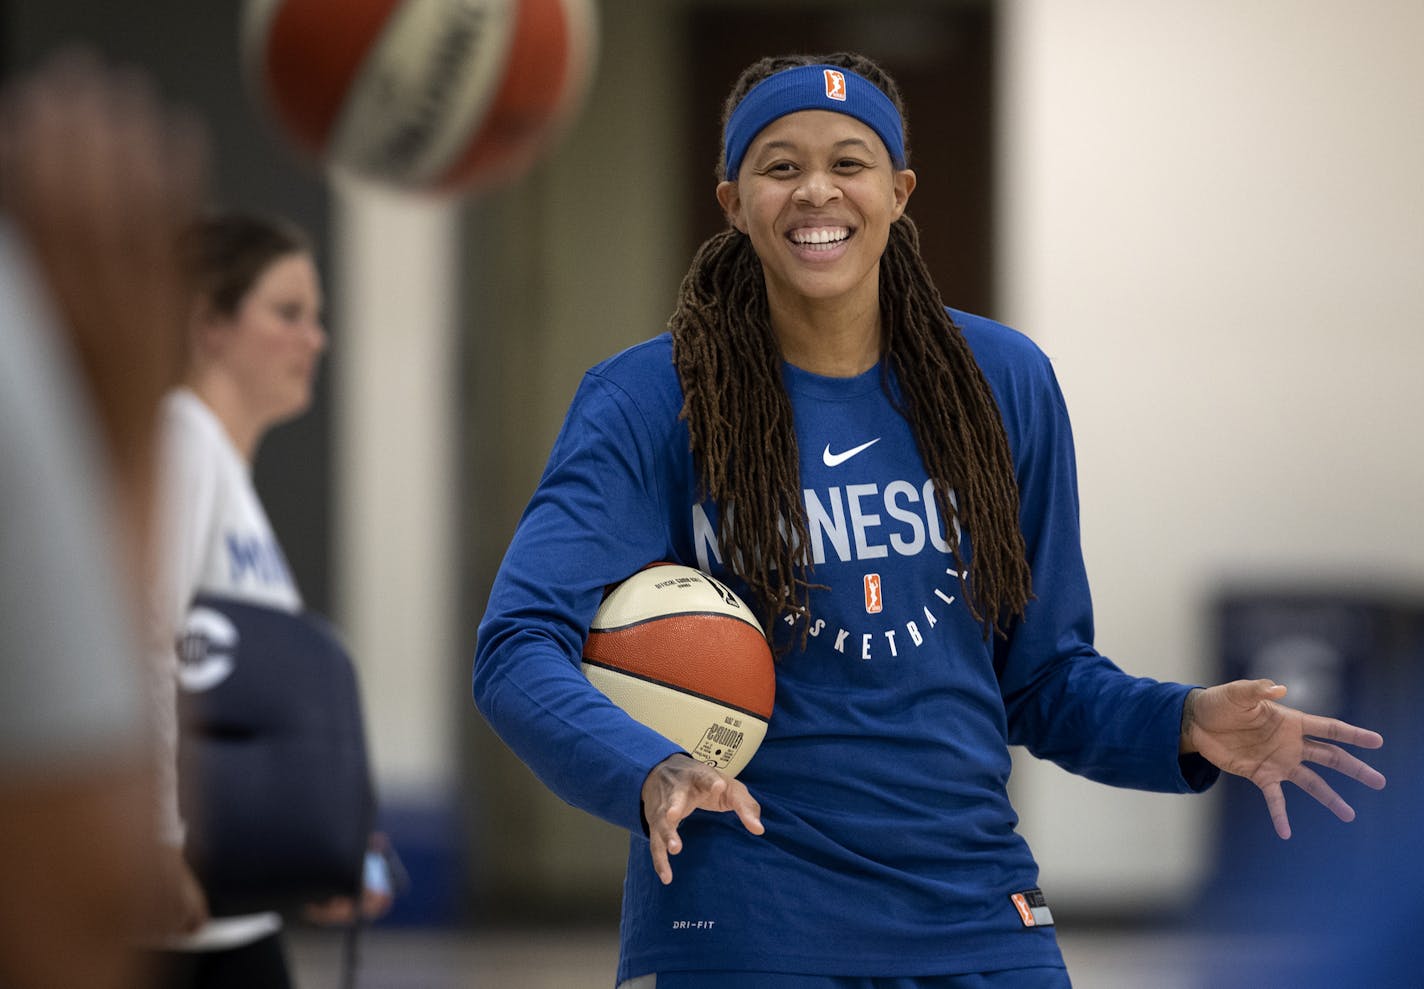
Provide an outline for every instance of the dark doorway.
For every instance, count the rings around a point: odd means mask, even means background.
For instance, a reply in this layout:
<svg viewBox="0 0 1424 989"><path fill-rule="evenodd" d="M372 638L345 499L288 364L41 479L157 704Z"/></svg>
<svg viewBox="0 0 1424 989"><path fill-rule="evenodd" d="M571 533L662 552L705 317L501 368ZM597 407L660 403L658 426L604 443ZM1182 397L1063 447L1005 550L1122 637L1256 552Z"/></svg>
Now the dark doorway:
<svg viewBox="0 0 1424 989"><path fill-rule="evenodd" d="M911 164L920 179L908 210L922 233L922 251L947 305L991 316L993 311L993 85L994 19L988 3L923 3L738 5L702 2L690 12L687 23L691 81L687 119L693 163L688 194L693 211L688 257L701 241L725 226L713 194L719 150L721 103L740 70L757 59L772 54L855 50L878 60L898 82L907 105Z"/></svg>

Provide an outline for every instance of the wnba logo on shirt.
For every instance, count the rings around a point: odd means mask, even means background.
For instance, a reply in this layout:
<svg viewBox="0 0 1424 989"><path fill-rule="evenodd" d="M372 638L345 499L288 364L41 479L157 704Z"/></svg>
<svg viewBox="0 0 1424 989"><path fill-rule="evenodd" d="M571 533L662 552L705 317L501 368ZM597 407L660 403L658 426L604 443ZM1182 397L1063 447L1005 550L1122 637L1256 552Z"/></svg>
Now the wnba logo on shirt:
<svg viewBox="0 0 1424 989"><path fill-rule="evenodd" d="M227 616L211 608L195 606L188 613L184 627L177 643L178 665L178 684L185 692L198 693L212 689L227 679L234 671L236 653L240 638L237 628Z"/></svg>
<svg viewBox="0 0 1424 989"><path fill-rule="evenodd" d="M878 572L864 575L863 581L865 609L867 613L872 614L880 613L883 609L883 601L881 591L881 578Z"/></svg>
<svg viewBox="0 0 1424 989"><path fill-rule="evenodd" d="M847 97L845 76L842 72L831 69L824 69L826 98L838 101L845 101Z"/></svg>

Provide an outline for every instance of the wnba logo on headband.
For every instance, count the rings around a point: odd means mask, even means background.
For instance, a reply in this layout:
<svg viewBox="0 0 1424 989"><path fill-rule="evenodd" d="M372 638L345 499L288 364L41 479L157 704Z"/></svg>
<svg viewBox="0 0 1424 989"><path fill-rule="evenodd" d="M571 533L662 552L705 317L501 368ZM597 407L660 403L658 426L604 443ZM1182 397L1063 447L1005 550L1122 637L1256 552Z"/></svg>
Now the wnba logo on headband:
<svg viewBox="0 0 1424 989"><path fill-rule="evenodd" d="M726 179L737 179L742 160L755 137L772 122L794 112L817 109L829 110L855 118L871 128L884 144L896 168L907 168L902 121L893 101L872 82L850 70L827 65L805 65L787 69L769 76L753 86L730 115L724 133Z"/></svg>

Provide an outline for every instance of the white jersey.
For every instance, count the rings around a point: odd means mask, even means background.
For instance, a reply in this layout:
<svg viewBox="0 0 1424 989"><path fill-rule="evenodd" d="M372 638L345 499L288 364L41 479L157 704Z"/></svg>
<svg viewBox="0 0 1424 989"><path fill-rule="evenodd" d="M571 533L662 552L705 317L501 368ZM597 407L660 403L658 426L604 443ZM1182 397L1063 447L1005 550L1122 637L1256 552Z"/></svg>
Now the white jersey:
<svg viewBox="0 0 1424 989"><path fill-rule="evenodd" d="M168 395L163 408L163 516L166 532L164 559L169 568L163 579L165 616L175 619L184 613L196 593L211 593L296 613L303 605L266 514L252 484L250 465L243 459L214 413L191 390L179 389Z"/></svg>
<svg viewBox="0 0 1424 989"><path fill-rule="evenodd" d="M192 391L180 387L164 400L161 425L162 447L159 575L153 604L156 614L152 647L160 674L157 701L164 749L161 817L164 837L175 844L183 841L183 827L178 807L176 689L182 678L174 648L190 603L197 594L213 594L296 613L303 603L251 479L251 465L244 459L211 409ZM275 913L248 917L221 918L182 943L182 947L219 948L248 942L279 928L281 922Z"/></svg>

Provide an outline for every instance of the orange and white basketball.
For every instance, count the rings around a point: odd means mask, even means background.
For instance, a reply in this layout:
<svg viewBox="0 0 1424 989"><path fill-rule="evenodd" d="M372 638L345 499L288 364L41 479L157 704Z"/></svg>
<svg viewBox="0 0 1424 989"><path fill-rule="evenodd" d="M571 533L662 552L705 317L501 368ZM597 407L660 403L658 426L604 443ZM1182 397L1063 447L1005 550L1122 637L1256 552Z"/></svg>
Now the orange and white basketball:
<svg viewBox="0 0 1424 989"><path fill-rule="evenodd" d="M591 682L633 717L679 745L693 757L734 777L745 767L765 737L775 696L775 670L772 654L762 628L750 609L728 588L700 570L676 564L656 564L617 584L597 611L584 646L582 669Z"/></svg>
<svg viewBox="0 0 1424 989"><path fill-rule="evenodd" d="M248 79L263 110L275 120L281 132L309 156L337 169L407 189L436 192L468 192L517 176L533 164L575 112L587 88L596 46L596 16L591 0L245 0L242 46Z"/></svg>

